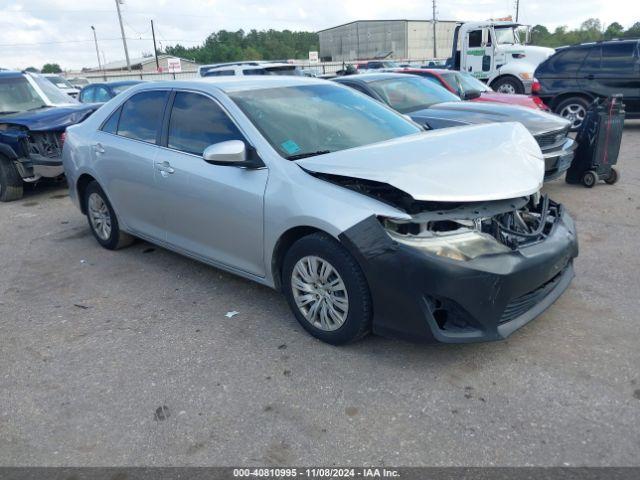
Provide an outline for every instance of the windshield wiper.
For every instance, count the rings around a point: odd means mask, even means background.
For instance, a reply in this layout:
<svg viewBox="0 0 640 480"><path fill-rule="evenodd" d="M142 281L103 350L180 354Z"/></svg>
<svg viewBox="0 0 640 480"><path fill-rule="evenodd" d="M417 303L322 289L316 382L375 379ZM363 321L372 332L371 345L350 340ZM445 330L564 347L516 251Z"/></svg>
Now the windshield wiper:
<svg viewBox="0 0 640 480"><path fill-rule="evenodd" d="M9 114L18 113L18 111L0 111L0 115L4 115Z"/></svg>
<svg viewBox="0 0 640 480"><path fill-rule="evenodd" d="M25 111L33 111L41 109L46 108L49 106L47 105L42 105L40 106L31 108Z"/></svg>
<svg viewBox="0 0 640 480"><path fill-rule="evenodd" d="M290 155L286 157L284 157L288 160L295 160L314 156L326 154L331 153L331 151L329 150L321 150L319 151L302 153Z"/></svg>

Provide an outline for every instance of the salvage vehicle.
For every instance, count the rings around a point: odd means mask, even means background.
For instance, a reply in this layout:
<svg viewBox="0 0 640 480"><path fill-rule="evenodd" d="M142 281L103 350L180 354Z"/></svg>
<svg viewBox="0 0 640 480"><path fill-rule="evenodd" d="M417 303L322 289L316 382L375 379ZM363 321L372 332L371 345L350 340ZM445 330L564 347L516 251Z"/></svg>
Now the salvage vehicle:
<svg viewBox="0 0 640 480"><path fill-rule="evenodd" d="M127 80L123 81L120 81L90 84L82 88L78 97L78 100L83 103L105 103L120 93L135 85L144 82L141 80Z"/></svg>
<svg viewBox="0 0 640 480"><path fill-rule="evenodd" d="M109 250L124 247L138 237L283 292L297 320L311 335L334 345L359 339L369 332L423 341L466 342L502 339L537 316L560 296L573 278L573 260L578 252L574 223L564 208L540 192L545 167L540 148L526 129L518 123L491 124L428 132L388 107L346 87L316 78L276 76L148 83L136 86L114 99L81 124L69 128L62 156L72 199L88 220L89 227L98 243Z"/></svg>
<svg viewBox="0 0 640 480"><path fill-rule="evenodd" d="M573 139L568 137L570 122L556 115L518 106L487 102L477 103L465 102L444 88L417 76L398 73L377 73L336 78L333 81L346 85L390 106L401 113L409 116L417 123L428 129L436 129L475 124L517 121L524 125L535 138L543 152L545 163L545 181L551 180L560 176L569 168L577 146Z"/></svg>
<svg viewBox="0 0 640 480"><path fill-rule="evenodd" d="M480 102L489 102L509 104L546 111L550 110L539 97L531 95L511 94L496 92L490 87L470 74L465 72L460 72L442 69L406 68L401 70L397 70L398 73L410 74L420 76L439 85L465 100Z"/></svg>
<svg viewBox="0 0 640 480"><path fill-rule="evenodd" d="M39 74L24 72L2 71L0 75L0 201L6 202L22 198L24 183L34 183L43 178L55 178L63 176L63 169L61 156L66 127L81 122L95 110L96 106L82 105L64 93Z"/></svg>
<svg viewBox="0 0 640 480"><path fill-rule="evenodd" d="M540 85L532 92L537 95L557 113L570 121L572 130L578 130L586 116L589 105L597 98L603 99L618 94L622 94L627 118L640 118L640 39L625 39L582 44L559 48L555 54L539 66L535 73Z"/></svg>
<svg viewBox="0 0 640 480"><path fill-rule="evenodd" d="M62 91L73 98L77 98L80 90L69 82L67 79L57 74L43 74L44 77L54 85Z"/></svg>
<svg viewBox="0 0 640 480"><path fill-rule="evenodd" d="M482 22L468 22L455 26L452 44L452 56L448 62L450 70L457 70L471 73L475 77L485 82L497 92L511 94L520 94L531 93L536 67L554 53L553 48L527 45L531 27L510 21L486 21Z"/></svg>

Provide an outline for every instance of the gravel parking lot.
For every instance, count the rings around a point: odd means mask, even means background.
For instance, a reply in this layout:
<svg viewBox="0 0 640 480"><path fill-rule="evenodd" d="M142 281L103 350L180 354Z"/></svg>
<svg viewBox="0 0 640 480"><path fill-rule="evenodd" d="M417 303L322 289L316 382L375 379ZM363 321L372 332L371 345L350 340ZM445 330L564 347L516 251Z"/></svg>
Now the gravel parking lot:
<svg viewBox="0 0 640 480"><path fill-rule="evenodd" d="M614 186L602 184L591 190L555 181L545 189L567 206L577 222L581 245L574 283L545 314L503 342L471 345L418 345L374 337L346 347L332 347L314 340L299 327L280 294L141 241L117 253L102 249L91 235L84 217L71 204L63 187L51 186L29 191L22 201L0 205L0 465L334 465L640 465L640 324L638 320L640 284L640 122L627 122L620 161L622 180Z"/></svg>

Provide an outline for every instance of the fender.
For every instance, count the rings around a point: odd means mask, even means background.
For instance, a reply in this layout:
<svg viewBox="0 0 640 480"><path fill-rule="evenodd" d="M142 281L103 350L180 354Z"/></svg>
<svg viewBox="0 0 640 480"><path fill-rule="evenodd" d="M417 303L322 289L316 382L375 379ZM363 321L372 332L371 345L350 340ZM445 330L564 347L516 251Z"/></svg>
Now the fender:
<svg viewBox="0 0 640 480"><path fill-rule="evenodd" d="M6 144L2 143L0 143L0 154L4 155L6 157L11 160L17 160L18 156L12 147Z"/></svg>

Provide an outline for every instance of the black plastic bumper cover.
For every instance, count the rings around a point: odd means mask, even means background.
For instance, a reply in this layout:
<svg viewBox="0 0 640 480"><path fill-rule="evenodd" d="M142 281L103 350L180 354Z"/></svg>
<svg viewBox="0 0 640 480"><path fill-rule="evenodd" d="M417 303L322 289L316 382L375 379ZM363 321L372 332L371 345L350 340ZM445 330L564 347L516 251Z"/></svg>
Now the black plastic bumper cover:
<svg viewBox="0 0 640 480"><path fill-rule="evenodd" d="M545 241L509 253L483 256L467 261L457 261L425 253L393 241L375 217L370 217L340 234L340 240L358 260L368 281L373 301L373 331L377 334L416 341L458 343L497 340L503 339L539 315L563 293L574 277L572 261L578 254L578 244L574 224L570 216L564 212Z"/></svg>

